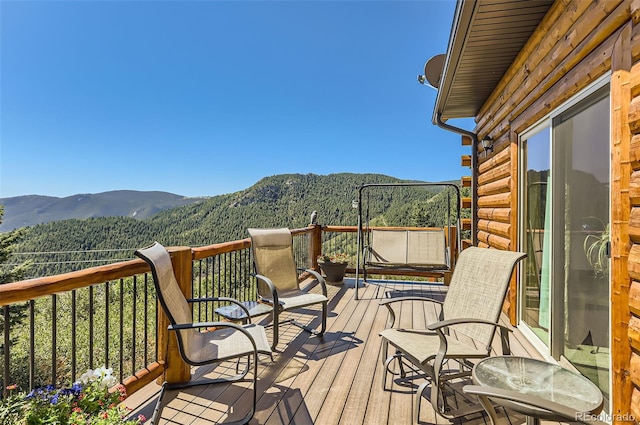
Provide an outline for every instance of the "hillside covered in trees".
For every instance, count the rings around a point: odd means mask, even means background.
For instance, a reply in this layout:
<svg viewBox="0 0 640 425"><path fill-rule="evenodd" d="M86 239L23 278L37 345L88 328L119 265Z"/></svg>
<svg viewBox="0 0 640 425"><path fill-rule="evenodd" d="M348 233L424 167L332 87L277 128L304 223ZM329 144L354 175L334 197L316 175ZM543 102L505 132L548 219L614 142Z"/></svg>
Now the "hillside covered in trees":
<svg viewBox="0 0 640 425"><path fill-rule="evenodd" d="M246 190L208 198L197 203L163 211L143 220L126 217L107 217L63 220L27 227L23 240L14 251L25 254L16 255L15 262L33 259L33 276L50 275L89 267L110 262L132 258L133 250L148 245L156 240L165 245L203 246L247 237L247 227L280 227L299 228L308 225L312 211L317 211L319 224L357 226L357 208L353 208L352 201L358 199L358 188L365 183L399 183L398 179L384 175L340 173L331 175L301 174L283 174L264 178ZM443 226L447 214L446 199L433 188L402 188L372 190L367 198L368 214L374 224L407 226Z"/></svg>

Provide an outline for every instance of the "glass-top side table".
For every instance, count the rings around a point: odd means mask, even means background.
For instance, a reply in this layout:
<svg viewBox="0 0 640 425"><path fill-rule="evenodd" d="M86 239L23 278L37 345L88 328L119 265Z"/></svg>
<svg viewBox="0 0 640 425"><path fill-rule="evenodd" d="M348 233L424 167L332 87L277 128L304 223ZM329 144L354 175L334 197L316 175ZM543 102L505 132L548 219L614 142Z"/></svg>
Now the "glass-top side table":
<svg viewBox="0 0 640 425"><path fill-rule="evenodd" d="M218 314L231 321L241 321L246 324L248 318L244 310L237 305L231 304L232 305L223 306L216 308L214 311ZM273 310L272 306L254 301L246 301L241 303L245 307L246 307L249 313L249 317L253 318L254 317L271 313Z"/></svg>
<svg viewBox="0 0 640 425"><path fill-rule="evenodd" d="M485 359L477 363L472 372L473 381L477 385L512 391L541 398L570 408L578 412L593 413L599 413L603 403L603 397L599 388L585 377L565 369L558 365L530 358L507 356L497 356ZM527 424L538 424L540 419L551 420L559 420L550 412L501 399L498 403L511 409L527 415Z"/></svg>

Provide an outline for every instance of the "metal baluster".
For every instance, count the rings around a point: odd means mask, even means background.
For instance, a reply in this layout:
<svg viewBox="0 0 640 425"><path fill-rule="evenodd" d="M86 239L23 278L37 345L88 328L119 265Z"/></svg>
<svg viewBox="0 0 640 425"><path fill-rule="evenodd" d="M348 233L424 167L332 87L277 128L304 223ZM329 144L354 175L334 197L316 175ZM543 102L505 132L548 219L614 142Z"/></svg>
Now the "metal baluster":
<svg viewBox="0 0 640 425"><path fill-rule="evenodd" d="M203 261L199 259L198 266L199 264L198 271L198 276L197 280L198 284L198 290L197 297L203 298L202 291L202 267ZM198 311L198 321L201 322L202 320L202 308L201 303L197 303ZM207 304L209 303L205 303L205 313L206 315Z"/></svg>
<svg viewBox="0 0 640 425"><path fill-rule="evenodd" d="M109 292L109 283L108 280L105 284L105 357L104 366L109 368L109 297L110 299Z"/></svg>
<svg viewBox="0 0 640 425"><path fill-rule="evenodd" d="M94 287L90 285L89 290L89 368L92 369L94 368Z"/></svg>
<svg viewBox="0 0 640 425"><path fill-rule="evenodd" d="M243 295L243 300L250 300L248 290L245 279L245 266L246 262L245 260L246 254L244 250L239 251L239 263L240 283Z"/></svg>
<svg viewBox="0 0 640 425"><path fill-rule="evenodd" d="M9 305L3 306L3 318L4 322L3 327L4 336L3 347L3 357L4 357L2 390L4 395L6 395L8 390L6 388L9 384L10 376L9 372L10 358L10 318Z"/></svg>
<svg viewBox="0 0 640 425"><path fill-rule="evenodd" d="M52 305L51 328L52 335L51 342L51 355L52 359L51 370L51 383L56 386L57 382L57 319L57 295L53 294L52 296Z"/></svg>
<svg viewBox="0 0 640 425"><path fill-rule="evenodd" d="M231 263L232 265L232 270L230 270L230 275L232 274L234 278L230 278L231 282L228 284L233 287L234 294L234 298L239 299L241 298L240 289L237 284L238 282L238 254L239 253L235 252L230 254L233 260Z"/></svg>
<svg viewBox="0 0 640 425"><path fill-rule="evenodd" d="M236 299L236 291L234 286L236 286L232 284L233 277L234 259L233 253L227 253L226 256L225 284L231 297Z"/></svg>
<svg viewBox="0 0 640 425"><path fill-rule="evenodd" d="M209 297L213 296L214 289L213 288L213 278L209 279L209 268L212 267L212 261L210 258L206 258L205 261L205 296ZM205 316L208 320L209 316L209 303L206 303L205 308ZM209 286L211 291L209 293ZM213 274L210 275L213 276Z"/></svg>
<svg viewBox="0 0 640 425"><path fill-rule="evenodd" d="M119 310L119 336L120 334L119 343L119 381L122 382L124 378L123 374L124 364L124 306L124 280L120 279L119 285L120 289Z"/></svg>
<svg viewBox="0 0 640 425"><path fill-rule="evenodd" d="M149 365L148 354L148 340L149 342L148 335L148 274L145 273L144 278L144 339L145 343L144 344L144 365Z"/></svg>
<svg viewBox="0 0 640 425"><path fill-rule="evenodd" d="M73 290L71 294L71 326L71 345L72 343L71 352L71 374L72 382L75 382L77 367L77 308L76 304L77 296L76 290Z"/></svg>
<svg viewBox="0 0 640 425"><path fill-rule="evenodd" d="M138 295L137 288L137 276L133 276L132 305L132 333L133 331L132 340L132 352L131 350L132 358L132 369L131 376L135 376L136 370L136 347L137 337L136 339L137 331L137 299Z"/></svg>
<svg viewBox="0 0 640 425"><path fill-rule="evenodd" d="M29 304L29 322L30 320L29 329L30 334L29 363L29 389L33 389L35 386L35 301L30 299Z"/></svg>

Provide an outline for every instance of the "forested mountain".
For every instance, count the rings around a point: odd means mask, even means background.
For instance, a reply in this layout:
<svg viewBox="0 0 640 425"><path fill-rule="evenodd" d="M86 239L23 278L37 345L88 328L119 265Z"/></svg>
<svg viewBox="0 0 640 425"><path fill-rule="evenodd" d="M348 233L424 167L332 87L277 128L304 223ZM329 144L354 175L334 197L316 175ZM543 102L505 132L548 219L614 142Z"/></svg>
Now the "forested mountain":
<svg viewBox="0 0 640 425"><path fill-rule="evenodd" d="M5 220L0 225L0 231L9 231L17 228L66 219L114 216L125 216L143 219L164 210L186 205L201 201L204 198L190 198L166 192L154 191L143 191L119 190L93 194L80 194L62 198L36 195L32 195L4 198L0 198L0 205L5 205Z"/></svg>
<svg viewBox="0 0 640 425"><path fill-rule="evenodd" d="M133 250L147 245L156 240L165 245L203 246L247 237L247 227L280 227L299 228L308 225L312 210L318 213L318 223L328 225L357 225L357 208L353 208L352 201L358 199L358 188L365 183L396 183L401 181L385 175L340 173L328 175L302 174L278 175L264 178L246 190L205 199L200 202L160 212L143 220L126 217L107 217L65 220L41 224L28 228L25 237L15 251L26 253L51 253L18 257L16 261L32 258L35 264L36 275L59 273L104 263L100 260L132 258ZM446 199L434 188L401 188L371 190L365 200L370 221L392 225L442 225L446 215ZM77 253L85 250L92 250L92 253Z"/></svg>

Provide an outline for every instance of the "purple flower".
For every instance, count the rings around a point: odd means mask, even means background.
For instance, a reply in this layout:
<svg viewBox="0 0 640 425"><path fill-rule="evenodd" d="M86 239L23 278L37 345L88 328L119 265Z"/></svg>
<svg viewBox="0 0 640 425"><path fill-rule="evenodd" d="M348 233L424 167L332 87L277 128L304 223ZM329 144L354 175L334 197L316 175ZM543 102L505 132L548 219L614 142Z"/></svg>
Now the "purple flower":
<svg viewBox="0 0 640 425"><path fill-rule="evenodd" d="M82 392L83 388L83 386L81 383L77 382L73 384L71 390L73 391L74 395L78 395Z"/></svg>

